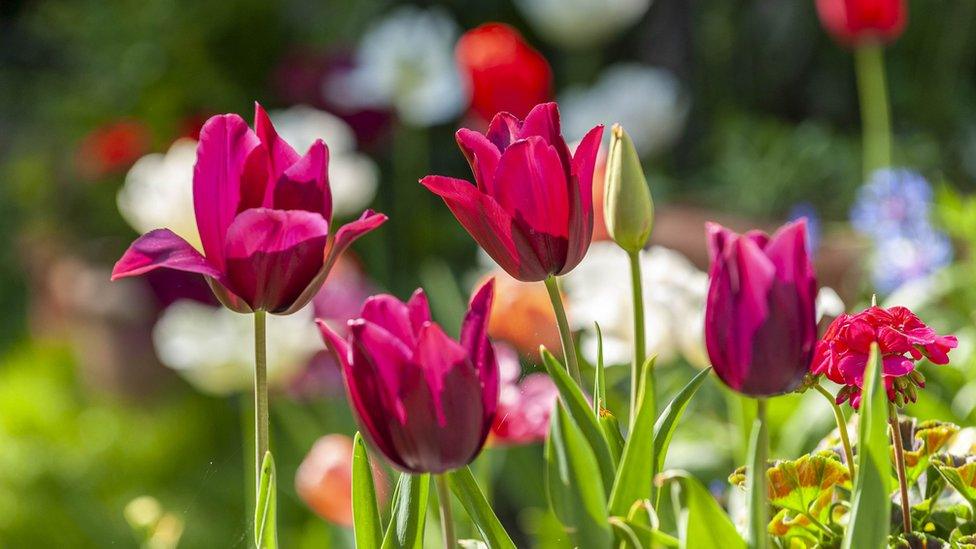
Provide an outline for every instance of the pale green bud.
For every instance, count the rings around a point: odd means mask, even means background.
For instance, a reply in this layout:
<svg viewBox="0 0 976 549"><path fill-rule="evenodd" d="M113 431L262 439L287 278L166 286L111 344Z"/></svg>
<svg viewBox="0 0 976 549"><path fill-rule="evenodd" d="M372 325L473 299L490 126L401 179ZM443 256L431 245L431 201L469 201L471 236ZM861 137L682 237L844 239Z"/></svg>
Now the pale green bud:
<svg viewBox="0 0 976 549"><path fill-rule="evenodd" d="M605 220L609 234L620 247L631 253L635 253L645 246L650 236L653 220L653 205L651 196L638 155L631 139L619 124L612 126L610 148L607 160L604 201Z"/></svg>

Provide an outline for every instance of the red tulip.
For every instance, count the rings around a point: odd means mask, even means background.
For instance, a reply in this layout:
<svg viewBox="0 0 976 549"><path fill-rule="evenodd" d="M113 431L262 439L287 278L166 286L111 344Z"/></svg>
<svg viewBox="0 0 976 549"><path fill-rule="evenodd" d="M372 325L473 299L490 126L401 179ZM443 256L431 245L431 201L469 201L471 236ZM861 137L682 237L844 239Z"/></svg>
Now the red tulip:
<svg viewBox="0 0 976 549"><path fill-rule="evenodd" d="M458 40L455 53L461 73L467 78L471 100L471 110L484 121L491 120L498 112L510 112L522 118L537 104L550 99L552 74L546 59L537 51L531 47L515 29L501 23L487 23L467 32Z"/></svg>
<svg viewBox="0 0 976 549"><path fill-rule="evenodd" d="M328 179L328 149L322 140L316 141L302 157L278 136L264 110L256 104L255 132L239 116L232 114L213 116L201 129L193 180L194 208L204 254L168 229L156 229L136 239L115 266L111 279L140 275L162 267L206 275L214 292L224 305L238 312L263 311L280 314L292 313L302 307L315 295L339 254L355 240L385 222L386 216L368 211L358 220L341 227L333 236L329 230L332 217L332 202Z"/></svg>
<svg viewBox="0 0 976 549"><path fill-rule="evenodd" d="M791 391L799 385L810 366L817 334L815 308L817 285L806 247L806 224L802 220L784 226L771 237L756 230L742 236L711 222L707 226L711 259L710 282L705 311L705 335L707 351L717 374L724 383L734 390L750 396L770 396Z"/></svg>
<svg viewBox="0 0 976 549"><path fill-rule="evenodd" d="M76 165L83 176L89 179L95 179L112 174L129 167L140 157L146 153L150 145L151 137L149 129L139 121L124 120L102 126L89 133L81 142L76 153Z"/></svg>
<svg viewBox="0 0 976 549"><path fill-rule="evenodd" d="M816 4L818 13L823 26L839 41L845 44L855 46L874 41L886 43L897 39L903 31L907 21L907 6L905 0L817 0Z"/></svg>
<svg viewBox="0 0 976 549"><path fill-rule="evenodd" d="M474 297L462 325L460 341L453 340L432 320L426 295L419 289L406 304L389 295L379 295L366 300L359 318L349 322L349 334L345 339L322 321L318 321L324 340L341 363L350 401L367 439L398 469L411 473L440 473L465 466L475 458L483 446L496 412L499 392L499 373L492 345L487 336L487 324L494 286L489 282L480 288Z"/></svg>
<svg viewBox="0 0 976 549"><path fill-rule="evenodd" d="M588 131L572 156L560 132L559 113L555 102L537 105L523 121L508 113L499 113L492 121L485 135L464 128L456 133L457 140L472 169L476 185L460 179L433 175L422 178L421 183L443 199L457 219L489 255L510 275L522 281L542 281L550 275L562 275L573 269L585 255L591 240L593 229L593 171L604 127L598 126Z"/></svg>

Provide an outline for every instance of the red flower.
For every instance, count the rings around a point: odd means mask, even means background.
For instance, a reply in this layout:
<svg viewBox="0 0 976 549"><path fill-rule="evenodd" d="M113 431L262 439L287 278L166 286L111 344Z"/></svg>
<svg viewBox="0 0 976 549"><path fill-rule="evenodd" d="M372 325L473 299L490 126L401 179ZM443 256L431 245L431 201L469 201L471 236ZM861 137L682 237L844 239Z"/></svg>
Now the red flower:
<svg viewBox="0 0 976 549"><path fill-rule="evenodd" d="M524 445L544 441L549 430L550 417L559 393L552 379L546 374L537 372L529 374L519 381L521 370L518 355L514 349L503 345L497 345L496 349L501 385L497 412L491 430L491 443L501 445Z"/></svg>
<svg viewBox="0 0 976 549"><path fill-rule="evenodd" d="M76 153L76 164L81 175L89 179L97 179L126 169L149 150L151 137L148 128L139 121L120 121L99 127L83 138Z"/></svg>
<svg viewBox="0 0 976 549"><path fill-rule="evenodd" d="M894 401L900 398L915 402L915 392L913 386L924 387L924 378L915 369L917 361L925 357L935 364L948 364L948 351L959 345L955 336L941 336L922 322L915 314L905 307L882 308L875 306L854 315L842 315L834 320L817 346L811 371L816 375L822 374L832 381L847 386L838 396L838 402L849 400L855 408L859 406L865 371L871 344L878 343L882 359L883 377L889 399Z"/></svg>
<svg viewBox="0 0 976 549"><path fill-rule="evenodd" d="M550 275L562 275L573 269L582 259L589 247L593 230L592 186L594 167L603 129L600 125L590 130L572 155L561 133L558 109L555 103L536 105L523 121L504 111L494 117L485 135L463 128L457 132L457 141L471 167L476 184L451 177L428 175L420 182L443 199L456 218L489 255L511 276L525 282L541 281Z"/></svg>
<svg viewBox="0 0 976 549"><path fill-rule="evenodd" d="M515 29L501 23L487 23L467 32L459 39L455 52L461 73L467 78L471 97L471 110L487 123L495 114L506 111L522 119L537 104L548 100L551 95L551 70L545 58L528 44Z"/></svg>
<svg viewBox="0 0 976 549"><path fill-rule="evenodd" d="M907 18L907 6L905 0L816 0L817 10L823 26L840 42L848 45L857 46L871 41L890 42L898 38L904 30Z"/></svg>

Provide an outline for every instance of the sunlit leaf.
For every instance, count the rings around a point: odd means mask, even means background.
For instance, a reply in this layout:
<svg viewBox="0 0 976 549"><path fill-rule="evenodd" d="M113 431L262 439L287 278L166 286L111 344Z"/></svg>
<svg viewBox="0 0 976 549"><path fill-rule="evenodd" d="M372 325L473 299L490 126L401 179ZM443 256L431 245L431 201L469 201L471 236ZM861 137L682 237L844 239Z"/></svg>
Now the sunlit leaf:
<svg viewBox="0 0 976 549"><path fill-rule="evenodd" d="M464 467L449 473L450 487L485 540L492 549L515 549L515 545L501 523L482 492L469 468Z"/></svg>
<svg viewBox="0 0 976 549"><path fill-rule="evenodd" d="M382 545L382 549L420 549L423 545L424 531L430 486L430 480L427 474L417 475L401 473L394 495L391 521L387 528Z"/></svg>
<svg viewBox="0 0 976 549"><path fill-rule="evenodd" d="M651 378L656 357L647 358L642 368L641 384L638 394L637 413L626 442L610 496L609 507L611 515L623 516L627 514L634 502L652 497L654 474L654 431L653 426L655 419L654 399Z"/></svg>
<svg viewBox="0 0 976 549"><path fill-rule="evenodd" d="M661 481L672 482L672 489L676 500L674 506L679 534L681 549L744 549L746 544L725 512L718 503L699 481L687 472L681 471L670 471L661 474Z"/></svg>
<svg viewBox="0 0 976 549"><path fill-rule="evenodd" d="M262 464L255 514L255 541L258 549L275 549L277 545L276 516L276 477L274 460L270 451L265 453Z"/></svg>
<svg viewBox="0 0 976 549"><path fill-rule="evenodd" d="M360 433L357 432L354 439L354 448L352 466L352 499L354 530L356 546L365 549L375 549L381 546L383 537L371 466L365 443Z"/></svg>
<svg viewBox="0 0 976 549"><path fill-rule="evenodd" d="M944 454L938 454L931 457L931 462L939 473L954 490L968 502L976 516L976 456L967 456L963 457Z"/></svg>
<svg viewBox="0 0 976 549"><path fill-rule="evenodd" d="M654 436L654 470L659 472L663 470L671 439L677 427L678 422L692 398L707 378L711 368L709 367L696 374L675 396L657 418L653 428ZM654 501L659 503L661 497L657 496Z"/></svg>
<svg viewBox="0 0 976 549"><path fill-rule="evenodd" d="M959 431L959 427L951 423L931 420L917 423L915 418L902 418L899 423L902 430L902 437L905 446L904 451L907 480L910 486L915 484L929 464L930 457L941 450ZM892 459L894 459L893 448L892 446Z"/></svg>

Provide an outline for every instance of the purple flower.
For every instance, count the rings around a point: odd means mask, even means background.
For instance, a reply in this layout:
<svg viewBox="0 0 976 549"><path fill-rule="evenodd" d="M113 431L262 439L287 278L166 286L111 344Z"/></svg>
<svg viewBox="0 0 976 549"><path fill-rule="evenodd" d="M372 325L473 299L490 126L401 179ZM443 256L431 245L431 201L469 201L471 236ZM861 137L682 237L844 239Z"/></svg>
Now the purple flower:
<svg viewBox="0 0 976 549"><path fill-rule="evenodd" d="M950 264L954 255L950 239L943 233L929 227L916 234L906 235L897 235L879 240L876 244L875 255L872 264L872 276L874 284L880 292L889 293L906 283L929 275Z"/></svg>
<svg viewBox="0 0 976 549"><path fill-rule="evenodd" d="M480 452L495 416L499 395L499 371L493 347L487 336L487 323L493 295L493 283L489 280L474 296L462 325L459 342L452 339L432 320L426 295L419 289L406 304L389 295L377 295L366 301L359 318L349 322L349 336L343 337L322 321L318 321L324 340L341 363L351 404L368 439L397 469L412 473L440 473L466 466Z"/></svg>
<svg viewBox="0 0 976 549"><path fill-rule="evenodd" d="M905 169L885 169L876 170L866 184L860 188L854 205L850 213L851 223L858 232L880 239L896 234L904 234L926 230L929 223L929 212L932 201L932 190L928 182L918 173Z"/></svg>
<svg viewBox="0 0 976 549"><path fill-rule="evenodd" d="M205 275L218 299L227 307L238 312L265 311L278 314L290 314L309 302L321 286L337 256L355 240L383 223L387 216L367 211L358 220L341 227L331 235L332 201L328 178L329 153L325 143L318 139L303 157L278 136L265 111L257 104L254 131L235 113L211 117L202 128L193 177L193 195L196 223L203 249L202 254L189 243L168 229L156 229L138 238L115 265L111 279L140 275L162 267Z"/></svg>
<svg viewBox="0 0 976 549"><path fill-rule="evenodd" d="M759 231L739 235L714 223L707 224L708 242L711 259L710 280L705 313L705 336L707 350L718 377L733 390L751 396L770 396L787 392L797 387L809 368L817 337L815 307L817 285L806 247L806 224L802 220L782 227L771 237Z"/></svg>

